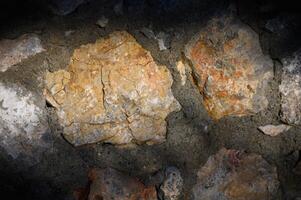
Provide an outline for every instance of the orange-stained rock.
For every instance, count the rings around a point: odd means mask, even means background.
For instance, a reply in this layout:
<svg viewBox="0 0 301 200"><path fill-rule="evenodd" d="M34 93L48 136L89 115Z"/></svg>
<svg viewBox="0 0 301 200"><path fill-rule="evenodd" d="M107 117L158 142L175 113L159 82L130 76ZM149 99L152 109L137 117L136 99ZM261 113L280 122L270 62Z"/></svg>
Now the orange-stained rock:
<svg viewBox="0 0 301 200"><path fill-rule="evenodd" d="M248 154L234 150L228 150L223 148L216 154L210 157L209 158L204 166L198 172L197 184L193 188L193 199L198 200L270 200L274 199L278 189L279 184L276 167L272 166L263 159L260 155L254 154Z"/></svg>
<svg viewBox="0 0 301 200"><path fill-rule="evenodd" d="M268 103L264 93L268 81L272 75L272 68L273 64L271 59L263 54L260 45L258 35L249 27L229 17L215 18L210 21L206 27L202 29L200 33L193 38L186 47L185 54L187 58L191 61L198 88L203 96L204 104L209 114L212 118L217 119L227 116L241 116L256 113L266 108Z"/></svg>
<svg viewBox="0 0 301 200"><path fill-rule="evenodd" d="M104 169L95 169L91 170L89 174L89 178L91 182L89 195L88 196L88 200L109 200L113 199L124 200L157 200L157 195L156 190L154 186L146 187L140 181L135 178L130 177L122 173L110 168Z"/></svg>
<svg viewBox="0 0 301 200"><path fill-rule="evenodd" d="M67 70L62 70L51 73L47 73L45 94L46 98L57 110L60 122L64 129L64 137L75 146L102 141L120 145L145 143L150 144L165 142L166 130L166 123L165 119L170 112L179 110L180 106L172 94L171 87L173 81L170 73L166 67L161 65L157 65L148 51L142 48L131 35L126 32L114 32L106 38L98 40L96 43L84 45L75 50Z"/></svg>

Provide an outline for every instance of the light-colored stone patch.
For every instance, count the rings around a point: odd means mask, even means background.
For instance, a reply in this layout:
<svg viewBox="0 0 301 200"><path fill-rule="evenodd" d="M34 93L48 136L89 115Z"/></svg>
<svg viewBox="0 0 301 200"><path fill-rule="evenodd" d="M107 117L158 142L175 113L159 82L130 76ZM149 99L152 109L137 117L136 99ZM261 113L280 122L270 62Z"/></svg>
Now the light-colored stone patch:
<svg viewBox="0 0 301 200"><path fill-rule="evenodd" d="M109 22L109 19L104 16L101 17L101 18L97 20L96 24L101 28L105 28Z"/></svg>
<svg viewBox="0 0 301 200"><path fill-rule="evenodd" d="M282 59L283 67L281 82L279 89L281 96L281 120L288 124L295 125L301 125L301 50L298 50L291 56Z"/></svg>
<svg viewBox="0 0 301 200"><path fill-rule="evenodd" d="M47 145L42 138L48 128L46 116L42 108L35 104L35 96L30 92L26 90L19 86L9 87L0 82L0 146L6 150L8 154L14 158L16 158L20 155L24 156L28 156L34 160L38 158L38 154L41 149L45 149Z"/></svg>
<svg viewBox="0 0 301 200"><path fill-rule="evenodd" d="M165 142L166 130L166 123L165 119L170 112L179 110L180 106L174 97L171 90L172 80L172 76L166 67L161 65L157 65L148 51L142 48L131 35L126 32L114 32L106 38L98 40L95 44L90 44L82 46L74 51L67 71L63 70L46 74L46 87L45 94L46 98L52 105L56 107L59 119L61 124L64 128L64 135L67 140L76 146L101 141L120 145L145 143L150 144Z"/></svg>
<svg viewBox="0 0 301 200"><path fill-rule="evenodd" d="M183 87L186 83L187 78L186 73L186 69L185 65L182 60L181 60L177 62L177 69L180 75L181 79L181 84Z"/></svg>
<svg viewBox="0 0 301 200"><path fill-rule="evenodd" d="M258 129L264 133L265 134L270 136L274 136L273 137L278 135L289 130L292 127L284 124L280 124L282 125L267 125L258 127Z"/></svg>
<svg viewBox="0 0 301 200"><path fill-rule="evenodd" d="M194 75L199 89L203 97L204 104L210 116L215 119L219 119L225 116L242 116L256 113L266 108L268 104L265 94L267 83L273 75L272 70L273 64L271 59L267 56L263 55L260 45L258 35L248 26L230 17L225 17L221 18L215 18L210 21L189 43L186 47L185 54L187 58L191 61Z"/></svg>
<svg viewBox="0 0 301 200"><path fill-rule="evenodd" d="M0 72L4 72L10 68L12 66L19 63L23 60L29 57L42 52L46 50L42 47L41 42L38 36L33 34L25 34L16 39L12 40L5 39L0 41Z"/></svg>

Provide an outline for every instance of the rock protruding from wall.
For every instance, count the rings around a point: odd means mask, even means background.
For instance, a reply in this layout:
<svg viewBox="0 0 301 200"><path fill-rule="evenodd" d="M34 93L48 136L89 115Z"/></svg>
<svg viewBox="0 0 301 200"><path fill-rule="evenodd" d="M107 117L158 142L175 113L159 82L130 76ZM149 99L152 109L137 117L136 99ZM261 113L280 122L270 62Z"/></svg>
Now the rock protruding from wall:
<svg viewBox="0 0 301 200"><path fill-rule="evenodd" d="M271 59L263 54L259 41L258 35L249 27L231 17L225 17L223 18L215 18L210 21L189 43L186 47L185 54L187 58L191 61L195 79L198 87L203 97L204 105L212 118L217 119L227 116L242 116L256 113L266 108L268 104L265 94L266 85L273 74L273 64Z"/></svg>
<svg viewBox="0 0 301 200"><path fill-rule="evenodd" d="M286 123L294 125L301 125L301 50L296 51L293 55L282 59L283 69L282 75L281 82L279 89L281 96L281 119Z"/></svg>
<svg viewBox="0 0 301 200"><path fill-rule="evenodd" d="M109 200L113 199L124 200L157 200L157 193L155 187L151 186L147 187L137 179L124 174L120 172L110 168L104 169L94 169L90 171L89 175L89 179L91 183L89 188L85 190L90 192L78 193L77 194L77 200Z"/></svg>
<svg viewBox="0 0 301 200"><path fill-rule="evenodd" d="M104 39L100 39L94 44L85 45L75 50L67 71L62 70L46 74L46 87L45 94L47 99L57 110L58 116L61 124L64 128L64 135L67 140L76 146L101 141L119 145L147 143L151 144L164 142L166 137L166 123L165 119L170 112L179 110L180 106L172 94L171 88L173 80L171 74L165 66L157 65L148 51L142 48L131 35L126 32L114 32Z"/></svg>
<svg viewBox="0 0 301 200"><path fill-rule="evenodd" d="M175 167L168 167L165 171L165 175L164 180L161 186L160 185L160 190L163 192L164 196L164 200L179 200L183 191L183 187L184 183L180 170Z"/></svg>
<svg viewBox="0 0 301 200"><path fill-rule="evenodd" d="M5 149L10 156L15 159L21 159L30 165L35 163L39 160L41 153L49 147L49 143L45 139L48 126L46 115L42 105L38 105L39 99L31 92L19 86L15 85L8 86L8 85L0 82L0 146Z"/></svg>
<svg viewBox="0 0 301 200"><path fill-rule="evenodd" d="M203 167L198 172L197 184L193 188L193 199L198 200L242 200L271 200L275 198L279 185L276 168L267 163L260 155L252 154L247 154L234 150L228 150L223 148L215 155L211 156Z"/></svg>
<svg viewBox="0 0 301 200"><path fill-rule="evenodd" d="M45 51L38 36L34 34L25 34L16 39L12 40L6 39L0 41L0 72L4 72L10 68L10 67L19 63L23 60L38 53Z"/></svg>

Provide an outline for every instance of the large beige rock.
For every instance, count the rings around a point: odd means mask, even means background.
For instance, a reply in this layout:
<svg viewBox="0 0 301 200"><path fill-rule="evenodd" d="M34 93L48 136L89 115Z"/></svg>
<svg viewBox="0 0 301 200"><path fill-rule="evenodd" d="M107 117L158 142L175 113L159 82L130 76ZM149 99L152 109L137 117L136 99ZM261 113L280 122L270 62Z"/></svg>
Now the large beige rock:
<svg viewBox="0 0 301 200"><path fill-rule="evenodd" d="M193 188L193 199L196 200L271 200L275 198L279 185L276 168L265 161L260 155L243 153L235 150L228 150L223 148L216 154L210 157L204 166L198 172L197 184Z"/></svg>
<svg viewBox="0 0 301 200"><path fill-rule="evenodd" d="M189 43L186 47L185 55L191 62L198 88L203 96L204 104L209 114L212 118L217 119L227 116L242 116L256 113L266 108L268 104L265 94L266 84L272 76L272 68L273 64L271 59L263 54L260 45L258 35L248 26L230 17L215 18L210 21L207 26L202 29Z"/></svg>
<svg viewBox="0 0 301 200"><path fill-rule="evenodd" d="M76 146L91 143L102 141L122 145L134 143L138 144L143 143L151 144L165 142L166 130L166 123L165 119L170 112L179 110L180 106L174 97L171 90L172 80L172 76L165 66L157 65L148 51L142 48L131 35L126 32L114 32L107 38L98 40L95 44L90 44L82 46L74 51L70 64L67 71L63 70L57 71L53 73L47 73L46 78L46 87L45 94L47 99L57 110L58 116L61 124L64 128L64 135L66 139Z"/></svg>

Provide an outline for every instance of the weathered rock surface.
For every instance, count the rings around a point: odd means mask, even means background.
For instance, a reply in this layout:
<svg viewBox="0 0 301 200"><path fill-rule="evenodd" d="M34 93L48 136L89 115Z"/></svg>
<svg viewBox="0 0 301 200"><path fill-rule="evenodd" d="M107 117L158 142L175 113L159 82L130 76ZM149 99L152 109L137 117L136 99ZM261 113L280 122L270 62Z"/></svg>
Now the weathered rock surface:
<svg viewBox="0 0 301 200"><path fill-rule="evenodd" d="M168 167L165 172L165 176L163 184L160 187L164 194L164 200L176 200L180 199L181 194L183 189L183 183L184 185L183 179L181 175L181 172L175 167Z"/></svg>
<svg viewBox="0 0 301 200"><path fill-rule="evenodd" d="M38 99L30 92L19 86L14 85L12 86L8 86L0 82L0 146L5 149L10 156L15 159L19 157L24 160L29 161L28 164L32 164L36 162L41 154L49 145L43 138L48 128L45 111L43 111L43 107L37 104Z"/></svg>
<svg viewBox="0 0 301 200"><path fill-rule="evenodd" d="M157 195L155 187L151 186L147 187L143 186L145 185L135 178L130 177L122 173L110 168L105 169L94 169L90 171L89 176L91 183L89 190L88 198L77 199L80 200L100 200L98 199L107 200L115 199L122 200L157 200ZM82 196L81 194L77 196Z"/></svg>
<svg viewBox="0 0 301 200"><path fill-rule="evenodd" d="M171 90L172 80L172 76L165 66L157 65L154 61L149 52L142 48L131 35L125 32L113 32L108 38L99 40L94 44L85 45L75 50L67 71L62 70L46 74L46 87L45 94L48 101L56 108L60 122L64 128L64 135L66 139L76 146L91 143L102 141L122 145L134 143L137 144L144 143L151 144L165 142L166 130L166 123L165 119L170 112L179 110L180 106L174 97Z"/></svg>
<svg viewBox="0 0 301 200"><path fill-rule="evenodd" d="M206 27L202 29L200 33L193 38L186 47L185 54L187 58L191 61L196 81L199 89L203 96L204 104L209 114L212 118L217 119L227 116L242 116L256 113L266 108L268 104L265 94L266 84L272 76L272 70L273 64L271 59L267 56L263 55L260 45L258 36L251 28L244 24L229 17L215 18L210 21Z"/></svg>
<svg viewBox="0 0 301 200"><path fill-rule="evenodd" d="M288 131L288 130L292 127L284 124L279 124L281 125L267 125L258 127L258 129L264 133L264 134L272 136L276 136L284 132Z"/></svg>
<svg viewBox="0 0 301 200"><path fill-rule="evenodd" d="M301 50L299 50L292 55L292 56L282 59L283 67L281 82L279 89L281 96L281 120L289 124L296 125L301 125Z"/></svg>
<svg viewBox="0 0 301 200"><path fill-rule="evenodd" d="M211 156L203 167L198 172L197 184L193 188L193 199L198 200L252 200L265 200L274 199L278 189L279 183L276 168L267 163L261 156L254 154L246 154L233 150L222 149L215 155Z"/></svg>
<svg viewBox="0 0 301 200"><path fill-rule="evenodd" d="M42 47L41 42L38 36L33 34L25 34L16 39L12 40L6 39L0 41L0 72L4 72L12 66L21 62L22 60L41 52L45 51L46 50Z"/></svg>

